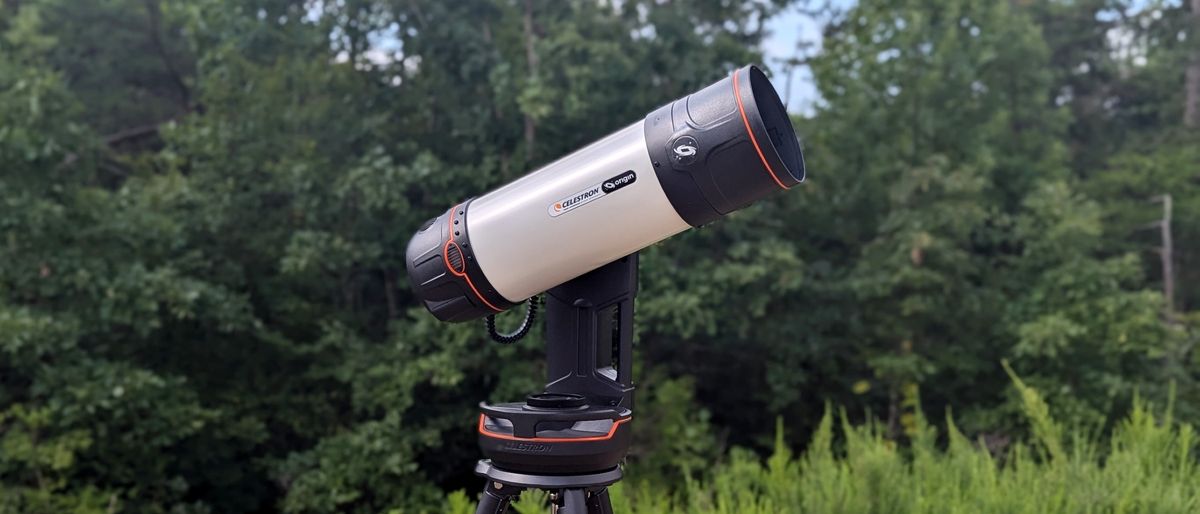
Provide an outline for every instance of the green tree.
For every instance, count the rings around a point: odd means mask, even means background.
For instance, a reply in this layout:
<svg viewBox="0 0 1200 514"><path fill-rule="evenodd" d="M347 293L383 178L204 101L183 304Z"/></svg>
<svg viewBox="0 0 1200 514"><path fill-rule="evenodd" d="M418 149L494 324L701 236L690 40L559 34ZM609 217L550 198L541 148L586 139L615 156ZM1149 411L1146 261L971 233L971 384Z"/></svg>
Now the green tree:
<svg viewBox="0 0 1200 514"><path fill-rule="evenodd" d="M475 400L510 401L539 388L543 373L537 344L488 345L478 325L444 326L416 306L405 284L402 251L413 229L454 202L494 187L757 59L765 20L790 2L437 0L315 2L298 0L105 1L9 0L0 8L0 512L370 512L437 507L445 490L473 489ZM1167 378L1179 381L1181 416L1194 417L1196 266L1196 130L1182 127L1185 69L1196 40L1183 4L1094 1L882 0L856 3L826 26L824 50L810 62L823 99L812 116L797 119L809 159L810 183L644 252L637 349L646 379L629 471L665 488L688 488L729 445L776 448L775 419L783 418L795 443L820 427L825 400L887 415L886 437L928 444L915 390L932 413L954 407L965 431L994 443L1021 433L1020 404L998 362L1006 357L1071 425L1104 423L1128 406L1133 391L1155 396ZM1165 193L1174 197L1179 297L1165 310L1155 232L1142 229L1162 212L1146 198Z"/></svg>

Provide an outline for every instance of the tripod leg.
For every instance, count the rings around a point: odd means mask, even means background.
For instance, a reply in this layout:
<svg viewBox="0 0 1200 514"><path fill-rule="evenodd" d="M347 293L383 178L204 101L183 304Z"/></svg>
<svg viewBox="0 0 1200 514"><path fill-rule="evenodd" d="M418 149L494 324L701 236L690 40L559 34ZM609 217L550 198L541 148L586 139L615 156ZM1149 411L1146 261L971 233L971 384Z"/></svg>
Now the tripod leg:
<svg viewBox="0 0 1200 514"><path fill-rule="evenodd" d="M505 514L511 502L518 497L522 489L517 487L512 486L489 480L486 484L482 495L481 494L476 514Z"/></svg>
<svg viewBox="0 0 1200 514"><path fill-rule="evenodd" d="M560 491L561 508L556 510L556 514L589 514L585 489L564 489Z"/></svg>
<svg viewBox="0 0 1200 514"><path fill-rule="evenodd" d="M607 487L602 487L591 491L591 495L587 499L588 514L613 514L613 511Z"/></svg>

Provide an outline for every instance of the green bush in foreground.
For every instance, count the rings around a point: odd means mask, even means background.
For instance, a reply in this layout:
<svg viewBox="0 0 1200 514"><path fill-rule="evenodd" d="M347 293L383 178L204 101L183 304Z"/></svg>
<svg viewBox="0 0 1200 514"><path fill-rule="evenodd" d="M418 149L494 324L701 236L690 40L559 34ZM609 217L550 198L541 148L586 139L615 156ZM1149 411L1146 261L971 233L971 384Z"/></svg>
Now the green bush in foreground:
<svg viewBox="0 0 1200 514"><path fill-rule="evenodd" d="M1145 403L1137 400L1131 413L1115 428L1107 445L1082 435L1086 430L1067 430L1052 419L1040 394L1013 376L1035 439L1027 443L1015 443L1001 456L995 456L966 438L948 418L943 450L939 446L936 430L918 415L910 432L911 446L901 447L886 439L877 423L853 427L842 414L839 431L834 429L834 416L828 408L805 453L795 457L784 443L780 426L773 455L764 463L750 452L737 450L703 482L690 482L679 491L652 491L634 468L628 479L612 488L614 511L621 513L764 513L795 512L828 514L911 513L1200 513L1200 473L1197 469L1194 428L1174 421L1170 403L1162 416L1155 416ZM514 507L519 514L546 512L544 494L525 494ZM446 513L474 513L473 497L459 491L447 498Z"/></svg>

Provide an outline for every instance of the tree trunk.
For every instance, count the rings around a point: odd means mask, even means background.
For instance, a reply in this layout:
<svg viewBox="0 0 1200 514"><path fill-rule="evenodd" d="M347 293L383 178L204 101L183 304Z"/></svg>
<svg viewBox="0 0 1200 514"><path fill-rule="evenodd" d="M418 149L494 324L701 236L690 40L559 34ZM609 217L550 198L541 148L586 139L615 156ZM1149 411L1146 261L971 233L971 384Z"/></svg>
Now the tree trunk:
<svg viewBox="0 0 1200 514"><path fill-rule="evenodd" d="M539 60L535 47L535 37L533 21L533 9L532 0L525 0L523 21L524 29L524 39L527 64L528 78L532 81L537 80ZM536 120L527 112L524 116L524 133L526 145L526 160L532 162L533 158L536 139Z"/></svg>
<svg viewBox="0 0 1200 514"><path fill-rule="evenodd" d="M1165 316L1168 321L1174 321L1175 276L1173 262L1173 242L1171 225L1173 210L1172 195L1165 194L1155 199L1163 204L1163 216L1159 224L1161 241L1162 245L1160 252L1163 280L1163 292L1165 299Z"/></svg>
<svg viewBox="0 0 1200 514"><path fill-rule="evenodd" d="M1184 125L1193 128L1200 128L1200 42L1194 40L1200 37L1200 0L1191 0L1191 13L1192 29L1188 39L1192 49L1192 53L1186 76L1186 81L1184 119Z"/></svg>
<svg viewBox="0 0 1200 514"><path fill-rule="evenodd" d="M155 51L177 90L181 110L186 113L191 107L191 93L182 74L175 65L162 40L161 35L163 31L161 7L158 0L145 0L144 4L148 15L148 23L147 30L150 41Z"/></svg>

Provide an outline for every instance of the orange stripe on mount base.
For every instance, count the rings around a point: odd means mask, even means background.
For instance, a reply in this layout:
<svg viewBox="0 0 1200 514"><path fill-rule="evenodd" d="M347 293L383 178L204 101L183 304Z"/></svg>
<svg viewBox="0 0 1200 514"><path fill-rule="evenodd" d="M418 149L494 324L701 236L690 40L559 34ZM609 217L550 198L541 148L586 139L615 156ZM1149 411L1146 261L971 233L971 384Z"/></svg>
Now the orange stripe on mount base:
<svg viewBox="0 0 1200 514"><path fill-rule="evenodd" d="M478 426L478 430L480 434L488 437L506 440L532 442L580 442L601 441L611 439L615 434L620 425L631 420L631 417L615 420L607 435L590 437L574 438L567 437L563 438L521 437L493 432L486 429L485 424L486 414L480 414Z"/></svg>
<svg viewBox="0 0 1200 514"><path fill-rule="evenodd" d="M752 143L762 163L774 181L783 189L789 189L789 187L783 183L772 169L766 159L752 131L740 97L740 91L737 78L737 69L732 73L732 79L735 98L743 122Z"/></svg>

